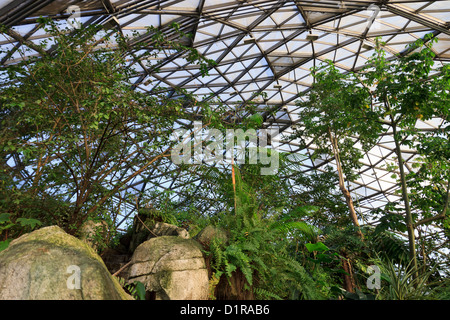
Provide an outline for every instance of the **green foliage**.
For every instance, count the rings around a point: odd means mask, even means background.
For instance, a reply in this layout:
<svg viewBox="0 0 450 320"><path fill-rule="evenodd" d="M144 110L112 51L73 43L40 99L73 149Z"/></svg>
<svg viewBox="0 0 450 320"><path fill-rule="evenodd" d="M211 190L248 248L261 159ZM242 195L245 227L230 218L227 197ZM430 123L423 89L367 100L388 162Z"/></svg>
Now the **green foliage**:
<svg viewBox="0 0 450 320"><path fill-rule="evenodd" d="M329 250L329 248L321 242L316 242L318 243L309 243L305 244L306 247L309 252L317 251L321 252Z"/></svg>
<svg viewBox="0 0 450 320"><path fill-rule="evenodd" d="M383 103L375 111L382 112L384 116L392 120L407 133L415 132L414 125L418 119L431 119L434 115L443 116L445 120L448 110L449 94L448 90L449 86L448 80L450 75L448 64L440 67L435 66L434 59L435 55L431 46L438 40L429 34L425 40L419 39L408 48L410 54L399 57L398 61L390 62L386 59L386 55L380 42L374 55L369 61L364 74L364 81L367 86L375 86L375 89L371 92L375 100ZM436 70L439 74L433 75Z"/></svg>
<svg viewBox="0 0 450 320"><path fill-rule="evenodd" d="M404 232L406 231L406 226L404 222L404 218L401 214L387 213L386 213L381 216L379 220L379 224L376 226L375 233L376 234L386 230L392 230Z"/></svg>
<svg viewBox="0 0 450 320"><path fill-rule="evenodd" d="M419 278L414 278L414 268L412 263L402 265L394 264L390 259L384 259L380 266L382 274L381 277L385 282L385 284L377 297L378 299L389 300L420 300L432 298L431 291L432 293L432 288L428 283L429 279L434 271L433 268L424 273L423 272Z"/></svg>
<svg viewBox="0 0 450 320"><path fill-rule="evenodd" d="M12 241L12 239L8 239L4 241L0 241L0 252L8 247L10 242Z"/></svg>
<svg viewBox="0 0 450 320"><path fill-rule="evenodd" d="M369 235L370 244L373 246L372 251L376 253L381 251L387 259L395 263L404 264L408 259L408 246L405 240L400 238L400 237L389 231L379 231L375 230L372 234Z"/></svg>
<svg viewBox="0 0 450 320"><path fill-rule="evenodd" d="M30 232L37 227L41 226L42 222L36 219L32 218L17 217L17 216L10 213L0 213L0 235L5 235L5 239L8 233L26 232ZM2 242L1 248L5 249L9 243L8 239Z"/></svg>
<svg viewBox="0 0 450 320"><path fill-rule="evenodd" d="M143 216L148 227L153 227L156 222L163 222L185 228L189 233L192 238L209 223L209 219L203 216L196 207L191 204L186 206L182 199L181 201L173 192L166 190L162 192L155 191L143 193L140 202L139 214Z"/></svg>
<svg viewBox="0 0 450 320"><path fill-rule="evenodd" d="M404 209L403 215L409 242L409 255L417 270L415 239L415 229L418 225L427 223L444 218L447 209L450 180L448 165L448 153L446 131L448 131L449 108L450 70L448 65L437 66L434 61L435 55L431 46L438 40L430 33L423 39L419 39L408 48L409 54L401 56L395 61L391 62L386 59L386 54L382 48L383 43L378 43L376 52L369 61L363 73L362 81L367 88L371 88L372 103L377 107L373 109L378 115L389 127L393 134L398 171L394 171L392 177L398 177L398 181L401 186L401 201L396 204L401 204ZM414 163L415 169L420 168L417 172L406 173L409 169L404 162L404 155L401 149L402 145L406 145L419 151L426 160L422 163ZM437 130L426 133L419 133L419 120L429 120L436 117L444 119ZM393 216L389 215L381 222L385 226L389 225L397 229L402 229L403 225ZM372 123L368 122L367 126L372 128ZM433 189L441 191L436 194Z"/></svg>
<svg viewBox="0 0 450 320"><path fill-rule="evenodd" d="M218 224L221 228L228 230L229 238L227 242L213 239L208 252L211 256L211 266L216 275L231 277L234 271L240 270L245 277L247 284L247 289L252 290L258 298L275 298L286 299L291 297L295 292L300 293L303 299L318 299L323 298L314 281L301 264L287 251L290 234L304 230L312 234L315 229L304 222L298 221L287 222L288 218L281 215L267 217L261 211L254 191L247 183L243 181L239 170L235 167L236 179L236 208L221 217Z"/></svg>
<svg viewBox="0 0 450 320"><path fill-rule="evenodd" d="M271 224L271 228L275 229L283 234L306 241L312 242L316 241L321 231L318 227L301 220L301 219L305 217L313 214L317 212L318 208L315 206L307 205L295 207L291 210L278 215L277 219Z"/></svg>
<svg viewBox="0 0 450 320"><path fill-rule="evenodd" d="M142 282L138 281L136 281L132 283L127 283L124 278L116 277L116 278L123 289L128 293L136 300L146 300L146 293L145 286Z"/></svg>
<svg viewBox="0 0 450 320"><path fill-rule="evenodd" d="M316 148L312 158L323 158L334 154L337 166L341 162L343 174L347 180L354 180L361 165L360 161L364 151L370 150L382 135L391 133L394 140L395 163L387 166L392 178L397 180L401 188L398 193L401 197L400 201L390 203L380 211L373 212L379 219L372 240L380 247L384 247L395 260L404 259L404 244L391 236L390 232L408 233L409 257L417 266L415 233L418 226L434 224L444 228L445 218L449 202L450 180L448 139L449 135L450 69L448 65L435 63L435 55L432 48L437 39L431 34L418 40L406 49L407 53L394 60L388 59L383 43L378 40L375 53L359 73L343 72L329 60L311 71L315 81L310 91L299 98L300 116L304 124L296 133L295 137L312 142ZM411 164L412 168L405 163L402 148L407 147L417 150L422 157ZM420 121L430 120L438 117L443 120L435 130L420 131ZM348 238L344 247L348 249L350 242L357 246L357 239ZM341 240L329 236L326 241L336 244ZM358 245L367 254L369 250ZM328 234L329 225L323 230ZM340 179L341 189L343 184ZM358 137L357 143L354 137Z"/></svg>
<svg viewBox="0 0 450 320"><path fill-rule="evenodd" d="M317 147L312 157L319 157L324 154L333 156L333 139L339 142L339 155L344 173L349 180L353 180L355 176L354 170L361 167L359 161L363 156L362 152L370 149L378 139L378 131L368 127L365 122L369 121L374 122L376 115L370 106L370 99L367 90L359 85L359 79L352 73L344 74L331 61L327 61L310 72L314 77L314 83L311 91L301 96L297 104L301 109L299 116L305 125L296 134L303 140L310 138ZM358 136L361 147L356 147L354 136Z"/></svg>
<svg viewBox="0 0 450 320"><path fill-rule="evenodd" d="M135 293L136 297L140 300L145 300L146 293L145 286L144 284L138 281L136 281L135 284Z"/></svg>
<svg viewBox="0 0 450 320"><path fill-rule="evenodd" d="M73 235L88 218L103 216L106 211L113 222L120 213L121 206L113 201L113 197L138 175L146 176L168 156L175 141L171 140L174 122L180 119L192 119L192 114L186 110L193 105L205 111L204 122L217 122L221 111L212 111L207 103L197 101L194 96L180 89L176 91L181 98L168 99L162 88L155 88L150 95L134 88L132 79L136 76L136 69L128 67L130 57L142 61L150 61L147 67L150 72L157 72L158 65L151 65L152 58L167 47L180 52L187 62L199 64L203 75L215 62L205 59L195 49L184 46L178 41L171 41L155 28L148 28L146 35L152 44L136 42L134 38L115 33L108 33L99 26L93 25L70 31L61 29L50 19L40 18L38 27L51 36L52 43L51 54L45 54L49 44L44 41L40 46L43 54L14 64L9 64L3 68L5 76L0 81L0 173L2 180L0 187L0 207L2 211L14 213L19 218L40 220L45 224L58 224ZM187 37L174 24L175 32L180 38ZM12 169L6 161L11 158L18 165ZM52 202L65 203L60 206L47 205ZM133 52L128 51L133 41ZM125 198L133 195L125 193ZM12 212L11 201L15 207Z"/></svg>
<svg viewBox="0 0 450 320"><path fill-rule="evenodd" d="M360 73L344 73L329 60L312 71L315 81L310 92L300 97L299 114L303 124L291 138L300 138L304 145L311 140L316 147L311 160L332 156L337 148L346 180L357 178L363 156L389 128L396 145L397 160L386 167L392 178L405 185L402 202L390 202L382 209L370 212L375 227L363 226L364 240L358 237L348 217L348 209L343 196L336 187L340 177L330 167L304 174L304 159L299 155L281 154L277 175L260 175L262 164L235 166L235 185L229 172L222 167L180 165L174 171L164 173L167 180L188 174L195 178L180 186L182 196L169 192L148 192L137 195L124 189L138 176L144 177L144 183L151 179L155 169L163 165L175 141L171 140L175 120L197 120L201 114L203 123L223 131L228 128L260 129L264 120L255 104L229 113L221 103L216 109L183 90L175 88L174 99L168 99L164 87L144 93L130 84L136 73L127 60L151 61L163 50L177 50L187 63L199 65L201 74L206 75L215 62L204 58L199 52L181 43L191 36L183 33L176 22L172 26L178 40L172 41L155 28L150 27L145 35L152 44L136 43L131 53L129 44L135 39L108 33L97 25L67 33L45 19L39 19L40 28L52 35L52 53L7 66L0 87L0 250L7 248L12 239L41 226L59 224L74 235L86 219L106 221L110 231L107 236L98 231L94 236L101 247L110 246L117 237L115 227L123 202L135 203L149 224L161 221L187 228L192 236L209 223L227 231L227 239L213 238L207 249L215 281L241 272L246 282L245 290L252 290L257 299L307 299L342 298L363 300L378 299L415 299L448 297L448 283L430 267L423 265L421 277L413 277L414 270L409 263L410 249L402 234L412 231L407 227L435 226L440 230L432 239L420 238L422 260L430 261L437 248L433 241L450 235L447 213L450 175L450 124L450 66L435 67L431 38L420 40L395 62L387 59L380 43L368 64ZM375 293L364 290L365 272L379 251L384 255L376 261L382 268L382 289ZM342 292L342 261L352 262L358 290L354 293ZM400 145L415 148L422 157L416 158L406 173L402 173ZM137 299L145 299L145 288L142 283L126 284L122 278L121 285ZM435 130L419 132L416 125L422 120L429 120L437 117L444 120ZM146 66L150 74L157 73L161 64L157 62ZM406 219L405 202L411 206L411 223ZM113 196L121 193L120 202L113 201ZM13 160L18 164L14 169L8 164ZM194 116L190 111L195 107L198 112ZM48 49L48 44L42 43L41 49ZM448 244L442 243L441 248L448 249Z"/></svg>

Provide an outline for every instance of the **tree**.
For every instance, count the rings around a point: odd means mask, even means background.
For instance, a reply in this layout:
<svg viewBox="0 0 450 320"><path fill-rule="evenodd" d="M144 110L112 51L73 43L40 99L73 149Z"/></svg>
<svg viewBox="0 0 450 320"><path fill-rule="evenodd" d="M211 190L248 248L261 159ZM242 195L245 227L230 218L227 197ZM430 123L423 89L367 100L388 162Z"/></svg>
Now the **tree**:
<svg viewBox="0 0 450 320"><path fill-rule="evenodd" d="M393 61L387 61L381 42L377 44L376 53L369 61L362 75L363 83L370 92L372 99L372 107L379 117L391 131L395 146L394 150L396 157L398 173L409 245L409 257L415 270L415 276L418 277L415 236L415 226L437 219L444 219L448 204L448 183L449 179L448 162L447 141L449 112L450 69L447 64L440 67L435 66L432 44L437 40L430 34L426 36L425 40L418 40L409 47L406 54ZM415 193L425 191L429 186L433 179L444 179L444 185L441 189L444 195L440 200L441 214L416 223L411 201L411 191L408 187L408 178L407 167L403 158L402 145L408 145L414 147L425 156L425 161L418 173L411 173L409 177ZM416 125L419 120L429 120L436 117L443 120L438 130L422 135ZM423 166L430 166L437 170L428 170L425 186L418 186L418 180L424 178ZM372 128L372 123L368 121L368 126ZM420 209L418 205L414 208Z"/></svg>
<svg viewBox="0 0 450 320"><path fill-rule="evenodd" d="M52 20L40 19L40 28L51 35L51 48L45 41L39 45L23 43L42 54L38 57L33 57L5 67L6 77L1 81L0 104L0 142L2 153L1 174L7 177L1 187L2 209L18 216L31 214L47 223L59 223L69 232L74 234L86 219L103 215L111 216L114 204L113 198L125 190L128 183L140 175L148 174L154 166L160 165L170 154L171 149L176 141L170 140L175 121L182 119L192 120L194 115L186 110L196 104L203 113L203 122L207 123L219 114L211 111L208 104L196 100L193 96L182 90L174 88L181 98L168 99L164 88L155 88L150 94L136 89L131 79L137 75L130 60L151 74L157 72L158 65L145 65L144 61L164 49L177 50L191 63L199 63L204 74L213 62L202 58L195 50L165 38L161 32L153 28L147 29L148 43L130 43L134 40L119 34L106 31L100 26L88 26L73 31L61 29ZM13 157L17 165L14 169L6 162ZM43 212L30 211L30 206L39 206ZM11 34L12 30L1 28L6 35ZM58 205L43 205L56 201ZM18 196L8 198L8 194Z"/></svg>
<svg viewBox="0 0 450 320"><path fill-rule="evenodd" d="M400 55L394 60L388 60L380 42L377 43L376 52L360 72L343 74L330 62L312 71L315 81L311 89L298 104L302 108L299 114L305 126L299 130L299 136L316 148L314 155L327 154L334 157L339 177L339 186L346 200L354 226L358 226L350 195L345 187L344 177L349 181L353 180L363 152L369 151L381 135L392 135L397 164L387 168L395 171L394 177L398 176L402 201L404 224L408 239L409 249L409 256L417 278L418 274L416 253L415 228L421 225L445 219L448 206L449 180L448 160L450 154L448 150L450 69L448 65L435 66L432 44L435 40L429 35L423 40L418 40L407 49L405 55ZM420 170L408 172L401 146L407 145L415 149L423 156L421 161L413 165ZM419 120L442 119L437 130L421 133L417 126ZM383 225L391 218L398 217L389 213L384 218ZM396 219L391 221L390 226L403 225ZM385 207L393 209L397 207L397 202Z"/></svg>
<svg viewBox="0 0 450 320"><path fill-rule="evenodd" d="M369 129L364 123L369 118L373 124L376 115L369 106L370 102L367 90L359 84L359 80L353 74L344 74L330 61L328 61L311 72L314 77L314 83L311 90L301 96L302 100L297 103L300 108L299 116L303 123L303 127L299 129L296 135L304 141L304 145L311 144L315 148L312 160L324 154L330 155L334 158L339 179L339 188L346 201L353 225L359 229L359 222L352 198L345 183L356 179L355 170L361 167L359 161L363 156L363 152L369 150L375 143L378 137L375 131ZM362 237L362 233L358 230L358 234Z"/></svg>

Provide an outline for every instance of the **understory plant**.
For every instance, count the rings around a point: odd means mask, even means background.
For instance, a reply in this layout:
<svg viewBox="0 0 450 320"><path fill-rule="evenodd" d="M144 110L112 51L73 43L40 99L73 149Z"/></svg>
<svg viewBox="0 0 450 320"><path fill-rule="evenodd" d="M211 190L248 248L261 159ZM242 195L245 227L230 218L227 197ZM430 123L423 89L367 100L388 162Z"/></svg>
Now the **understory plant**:
<svg viewBox="0 0 450 320"><path fill-rule="evenodd" d="M228 240L213 239L209 251L212 256L211 266L216 277L222 277L231 278L236 271L241 272L245 279L244 289L251 290L256 298L263 299L289 299L295 297L303 299L321 299L325 297L321 292L319 286L311 275L296 258L289 249L292 236L292 232L298 231L308 234L317 235L317 230L312 226L300 220L292 220L292 215L288 219L281 214L268 217L258 210L259 206L255 192L242 180L239 169L235 166L235 208L224 214L218 221L218 227L227 230Z"/></svg>

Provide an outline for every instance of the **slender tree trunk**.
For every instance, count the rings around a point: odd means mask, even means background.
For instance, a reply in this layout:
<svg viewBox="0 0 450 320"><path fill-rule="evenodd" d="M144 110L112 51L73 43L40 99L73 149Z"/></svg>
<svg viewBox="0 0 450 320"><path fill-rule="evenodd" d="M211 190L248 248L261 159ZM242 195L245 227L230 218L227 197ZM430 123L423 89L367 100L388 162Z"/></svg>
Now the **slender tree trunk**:
<svg viewBox="0 0 450 320"><path fill-rule="evenodd" d="M352 293L356 290L353 289L356 287L354 280L351 263L347 257L346 253L343 251L341 251L341 254L344 258L341 259L342 265L345 272L345 274L343 274L343 286L345 290Z"/></svg>
<svg viewBox="0 0 450 320"><path fill-rule="evenodd" d="M400 144L397 137L397 130L396 123L392 120L392 126L395 145L395 152L397 156L401 183L402 197L404 203L405 211L405 218L407 229L409 248L409 257L410 261L412 261L414 269L414 276L417 280L418 276L418 268L416 256L415 234L414 231L414 224L411 211L409 198L407 190L406 179L404 168L404 162L402 157L401 152Z"/></svg>
<svg viewBox="0 0 450 320"><path fill-rule="evenodd" d="M235 174L234 163L233 161L234 155L232 155L231 160L232 178L233 189L234 201L234 210L235 214L237 214L236 209L237 211L236 194L236 187Z"/></svg>
<svg viewBox="0 0 450 320"><path fill-rule="evenodd" d="M360 225L358 220L357 215L350 192L348 190L345 186L345 182L343 172L339 155L339 151L336 139L332 134L329 127L329 135L332 146L333 152L335 158L337 169L339 180L339 187L341 191L345 198L347 205L349 209L349 215L352 222L354 226L358 228L357 232L359 237L363 240L363 235L360 229Z"/></svg>
<svg viewBox="0 0 450 320"><path fill-rule="evenodd" d="M358 220L357 215L350 192L348 190L345 186L345 181L340 159L338 146L336 138L332 135L330 127L328 128L330 141L332 145L333 152L335 159L339 180L339 187L341 191L345 198L347 205L349 209L349 214L353 224L358 229L357 233L361 240L364 238L362 233L360 229L360 225ZM346 257L345 251L340 253L346 258L341 260L343 269L344 269L345 273L343 276L344 284L344 289L349 292L354 292L355 285L350 261Z"/></svg>

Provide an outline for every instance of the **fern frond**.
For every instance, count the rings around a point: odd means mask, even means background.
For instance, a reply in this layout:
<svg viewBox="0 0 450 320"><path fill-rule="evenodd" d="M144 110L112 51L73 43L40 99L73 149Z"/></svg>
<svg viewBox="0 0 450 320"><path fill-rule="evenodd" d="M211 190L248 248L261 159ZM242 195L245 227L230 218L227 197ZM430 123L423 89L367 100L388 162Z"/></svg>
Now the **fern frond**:
<svg viewBox="0 0 450 320"><path fill-rule="evenodd" d="M279 300L284 300L281 297L273 292L270 291L262 288L254 288L254 293L257 299L264 300L272 299Z"/></svg>
<svg viewBox="0 0 450 320"><path fill-rule="evenodd" d="M250 263L251 259L237 246L235 245L231 245L226 248L225 253L228 262L229 260L230 264L232 264L239 268L244 275L247 281L251 286L252 284L252 269ZM229 273L227 272L227 274L231 274Z"/></svg>
<svg viewBox="0 0 450 320"><path fill-rule="evenodd" d="M408 256L409 250L406 242L398 237L394 234L388 231L383 231L385 232L380 232L371 238L375 251L383 252L386 257L397 262L408 261Z"/></svg>
<svg viewBox="0 0 450 320"><path fill-rule="evenodd" d="M228 262L226 262L225 267L225 272L228 278L231 278L232 274L232 272L236 271L237 267L235 265Z"/></svg>
<svg viewBox="0 0 450 320"><path fill-rule="evenodd" d="M240 245L241 250L246 251L253 252L257 252L260 248L260 244L257 242L256 241L252 242L248 241L249 242L244 242L241 244Z"/></svg>
<svg viewBox="0 0 450 320"><path fill-rule="evenodd" d="M222 241L216 238L213 238L210 244L209 249L209 254L211 258L211 269L216 270L216 271L220 270L225 263L225 255L223 251L223 245Z"/></svg>
<svg viewBox="0 0 450 320"><path fill-rule="evenodd" d="M286 274L290 274L293 276L292 280L293 280L292 284L296 284L297 289L301 292L304 298L310 300L318 300L323 298L320 292L317 288L314 280L308 273L300 263L292 257L282 252L280 255L284 261L289 270Z"/></svg>
<svg viewBox="0 0 450 320"><path fill-rule="evenodd" d="M264 260L264 259L258 256L254 256L252 261L255 269L260 273L263 273L267 271L268 269L267 263Z"/></svg>
<svg viewBox="0 0 450 320"><path fill-rule="evenodd" d="M288 234L296 231L302 234L310 241L317 239L320 233L320 229L317 228L303 221L285 221L281 220L272 224L271 229L278 230L284 234Z"/></svg>

